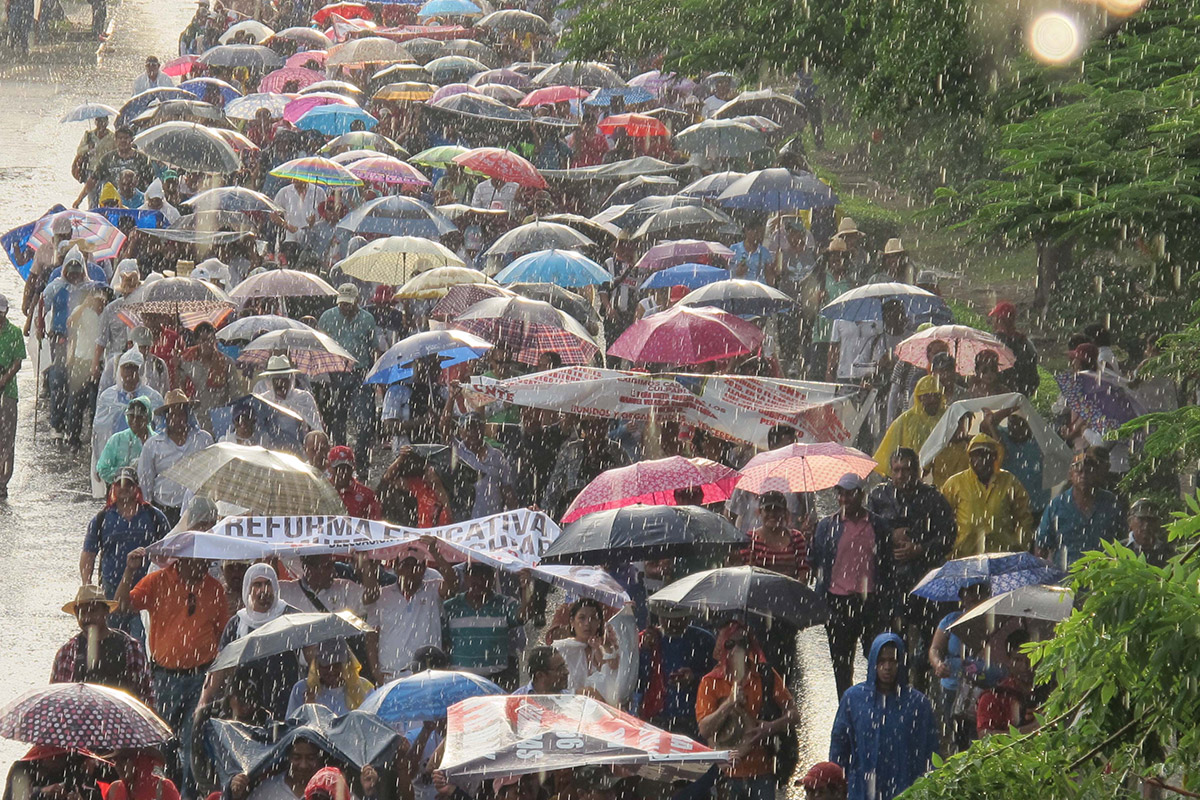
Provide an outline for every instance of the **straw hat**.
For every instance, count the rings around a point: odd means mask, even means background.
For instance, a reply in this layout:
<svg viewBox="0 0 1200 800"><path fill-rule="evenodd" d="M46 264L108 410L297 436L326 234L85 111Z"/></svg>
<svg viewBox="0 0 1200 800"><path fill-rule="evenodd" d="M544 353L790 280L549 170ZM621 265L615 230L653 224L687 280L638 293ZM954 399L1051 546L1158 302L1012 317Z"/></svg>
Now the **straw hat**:
<svg viewBox="0 0 1200 800"><path fill-rule="evenodd" d="M826 252L846 253L849 249L846 243L843 239L835 237L830 242L825 251Z"/></svg>
<svg viewBox="0 0 1200 800"><path fill-rule="evenodd" d="M866 235L857 228L856 223L852 217L846 216L841 219L836 236L841 237L849 235Z"/></svg>
<svg viewBox="0 0 1200 800"><path fill-rule="evenodd" d="M165 396L163 402L155 411L156 414L161 414L166 412L169 408L180 405L191 406L193 401L189 399L185 392L180 389L171 389Z"/></svg>
<svg viewBox="0 0 1200 800"><path fill-rule="evenodd" d="M119 605L117 601L107 599L101 588L95 584L80 585L74 600L64 605L61 611L75 616L77 606L99 603L107 605L110 613L116 611Z"/></svg>
<svg viewBox="0 0 1200 800"><path fill-rule="evenodd" d="M884 255L897 254L902 254L907 252L906 248L903 246L900 238L890 238L885 245L883 253Z"/></svg>
<svg viewBox="0 0 1200 800"><path fill-rule="evenodd" d="M284 376L298 374L300 370L293 368L288 357L279 355L269 357L267 364L267 369L259 374L257 378Z"/></svg>

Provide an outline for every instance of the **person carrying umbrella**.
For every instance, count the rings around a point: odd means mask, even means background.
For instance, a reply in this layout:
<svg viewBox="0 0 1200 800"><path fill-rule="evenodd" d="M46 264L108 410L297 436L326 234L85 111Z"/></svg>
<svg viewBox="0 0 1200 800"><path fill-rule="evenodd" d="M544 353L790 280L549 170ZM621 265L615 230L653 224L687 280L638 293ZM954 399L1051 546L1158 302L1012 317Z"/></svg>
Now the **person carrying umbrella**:
<svg viewBox="0 0 1200 800"><path fill-rule="evenodd" d="M139 483L146 498L163 512L173 525L179 522L181 508L188 491L178 483L166 476L167 471L180 460L213 444L212 435L197 426L191 412L192 402L181 389L172 389L155 412L165 420L161 430L146 440L138 460Z"/></svg>
<svg viewBox="0 0 1200 800"><path fill-rule="evenodd" d="M1027 492L1015 476L999 467L999 442L984 433L971 438L968 447L969 469L956 473L946 480L941 491L955 513L958 531L952 558L1002 551L1020 551L1025 549L1033 529L1033 521Z"/></svg>
<svg viewBox="0 0 1200 800"><path fill-rule="evenodd" d="M115 149L98 160L71 208L78 208L85 197L94 197L98 188L110 183L115 186L119 183L122 171L129 170L134 171L134 184L137 189L146 188L155 178L155 173L147 156L136 149L133 144L134 131L130 127L122 125L114 131Z"/></svg>
<svg viewBox="0 0 1200 800"><path fill-rule="evenodd" d="M318 644L310 659L307 677L297 682L291 690L286 716L291 717L301 705L313 703L325 706L341 716L358 707L374 687L371 683L359 675L361 667L344 639L338 638Z"/></svg>
<svg viewBox="0 0 1200 800"><path fill-rule="evenodd" d="M1034 715L1036 711L1036 699L1034 691L1034 670L1028 654L1022 649L1030 640L1030 634L1023 628L1010 633L1005 641L1008 661L1008 675L994 686L981 694L976 709L976 735L980 738L998 733L1007 734L1013 726L1022 734L1030 733L1040 726Z"/></svg>
<svg viewBox="0 0 1200 800"><path fill-rule="evenodd" d="M261 392L257 395L273 403L283 406L301 416L309 427L314 431L324 431L324 425L316 401L311 392L294 386L294 378L300 371L294 368L286 356L279 355L268 358L267 369L257 376L259 380L271 379L271 392Z"/></svg>
<svg viewBox="0 0 1200 800"><path fill-rule="evenodd" d="M318 329L331 337L358 361L354 369L330 374L330 408L326 408L326 415L330 421L329 435L335 444L348 444L348 424L352 422L357 430L354 449L360 474L369 468L369 451L376 439L376 417L373 388L364 384L367 369L374 363L379 353L377 346L377 325L374 316L359 304L360 291L355 284L346 282L337 287L336 306L322 313L317 322ZM334 408L338 412L329 416Z"/></svg>
<svg viewBox="0 0 1200 800"><path fill-rule="evenodd" d="M154 770L158 767L166 765L163 754L152 748L129 748L120 750L113 756L117 772L120 778L109 787L105 800L180 800L180 793L173 781L155 774Z"/></svg>
<svg viewBox="0 0 1200 800"><path fill-rule="evenodd" d="M106 598L102 588L92 584L85 584L79 588L73 601L63 606L63 611L74 616L81 630L59 649L55 657L50 679L51 683L89 683L103 685L129 692L148 705L154 705L154 695L150 673L141 643L123 631L110 628L108 622L109 615L116 610L117 602Z"/></svg>
<svg viewBox="0 0 1200 800"><path fill-rule="evenodd" d="M912 405L889 426L873 456L877 463L876 472L889 476L892 455L901 448L919 451L941 418L945 410L943 390L937 376L927 375L918 380L913 392Z"/></svg>
<svg viewBox="0 0 1200 800"><path fill-rule="evenodd" d="M221 788L220 777L203 741L206 723L211 719L226 720L256 727L268 727L276 717L262 706L261 693L262 679L266 676L265 671L260 665L242 665L235 669L231 678L225 682L220 697L198 708L195 715L192 750L192 774L198 797L205 797Z"/></svg>
<svg viewBox="0 0 1200 800"><path fill-rule="evenodd" d="M764 244L765 222L757 217L746 222L743 227L743 239L731 247L734 254L728 263L732 278L752 280L774 286L776 281L774 257Z"/></svg>

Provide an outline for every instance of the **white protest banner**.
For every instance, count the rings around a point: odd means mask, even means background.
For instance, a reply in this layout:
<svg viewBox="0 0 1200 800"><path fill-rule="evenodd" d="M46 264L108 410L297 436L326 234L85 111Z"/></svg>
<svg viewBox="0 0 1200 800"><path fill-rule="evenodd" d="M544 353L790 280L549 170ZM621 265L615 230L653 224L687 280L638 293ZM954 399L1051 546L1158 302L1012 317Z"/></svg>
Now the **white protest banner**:
<svg viewBox="0 0 1200 800"><path fill-rule="evenodd" d="M566 367L500 381L482 376L473 377L469 385L479 406L499 400L513 404L584 415L634 420L673 420L706 429L719 436L766 447L769 428L784 423L797 429L800 441L852 443L864 418L859 408L869 408L873 392L861 399L857 387L835 384L729 375L710 376L679 373L650 374L588 367Z"/></svg>

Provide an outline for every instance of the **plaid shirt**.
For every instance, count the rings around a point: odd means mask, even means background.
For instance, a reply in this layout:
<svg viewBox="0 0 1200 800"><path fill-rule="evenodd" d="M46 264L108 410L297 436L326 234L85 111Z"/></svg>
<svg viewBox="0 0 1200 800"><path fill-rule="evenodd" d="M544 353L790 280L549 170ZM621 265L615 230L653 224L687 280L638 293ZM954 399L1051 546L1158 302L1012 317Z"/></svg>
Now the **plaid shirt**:
<svg viewBox="0 0 1200 800"><path fill-rule="evenodd" d="M120 630L110 629L107 637L117 637L121 642L123 652L124 666L118 681L97 680L103 676L83 674L79 667L82 662L80 649L86 647L86 634L82 631L73 637L58 650L54 661L50 683L70 683L82 681L98 682L130 692L148 706L154 708L154 697L150 672L144 650L139 642Z"/></svg>

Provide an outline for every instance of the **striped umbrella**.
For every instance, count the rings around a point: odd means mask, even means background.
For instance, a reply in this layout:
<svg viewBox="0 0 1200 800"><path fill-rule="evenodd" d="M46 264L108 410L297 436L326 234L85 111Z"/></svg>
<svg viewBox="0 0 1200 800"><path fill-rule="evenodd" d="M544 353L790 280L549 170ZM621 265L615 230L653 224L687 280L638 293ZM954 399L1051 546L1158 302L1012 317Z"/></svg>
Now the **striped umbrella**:
<svg viewBox="0 0 1200 800"><path fill-rule="evenodd" d="M326 186L340 187L361 185L362 181L356 177L343 166L329 159L316 156L309 156L286 162L269 173L275 177Z"/></svg>
<svg viewBox="0 0 1200 800"><path fill-rule="evenodd" d="M396 185L429 186L433 183L414 167L394 157L381 155L355 161L348 168L351 173L365 182L379 183Z"/></svg>
<svg viewBox="0 0 1200 800"><path fill-rule="evenodd" d="M328 335L314 330L282 329L261 335L249 343L239 355L238 362L246 365L259 366L266 364L270 356L278 352L285 352L294 367L308 375L315 375L348 371L355 367L357 360Z"/></svg>
<svg viewBox="0 0 1200 800"><path fill-rule="evenodd" d="M522 364L536 365L543 352L556 352L561 356L563 364L569 366L589 364L599 349L589 334L578 321L547 303L516 296L483 300L470 308L451 323L453 327L472 333L494 344L506 346Z"/></svg>
<svg viewBox="0 0 1200 800"><path fill-rule="evenodd" d="M115 257L119 252L126 238L124 234L104 216L85 211L67 210L43 217L36 222L29 239L30 246L34 249L53 241L52 226L56 220L65 219L71 223L72 230L69 240L82 242L81 250L85 250L94 261Z"/></svg>
<svg viewBox="0 0 1200 800"><path fill-rule="evenodd" d="M449 287L445 295L434 306L430 313L430 319L446 322L455 318L477 303L485 299L503 296L515 296L513 292L497 285L481 283L473 283L456 285Z"/></svg>
<svg viewBox="0 0 1200 800"><path fill-rule="evenodd" d="M181 458L163 476L216 502L226 502L247 509L252 514L267 516L276 515L345 515L345 508L337 492L322 473L294 455L255 446L245 446L224 442L213 445Z"/></svg>

